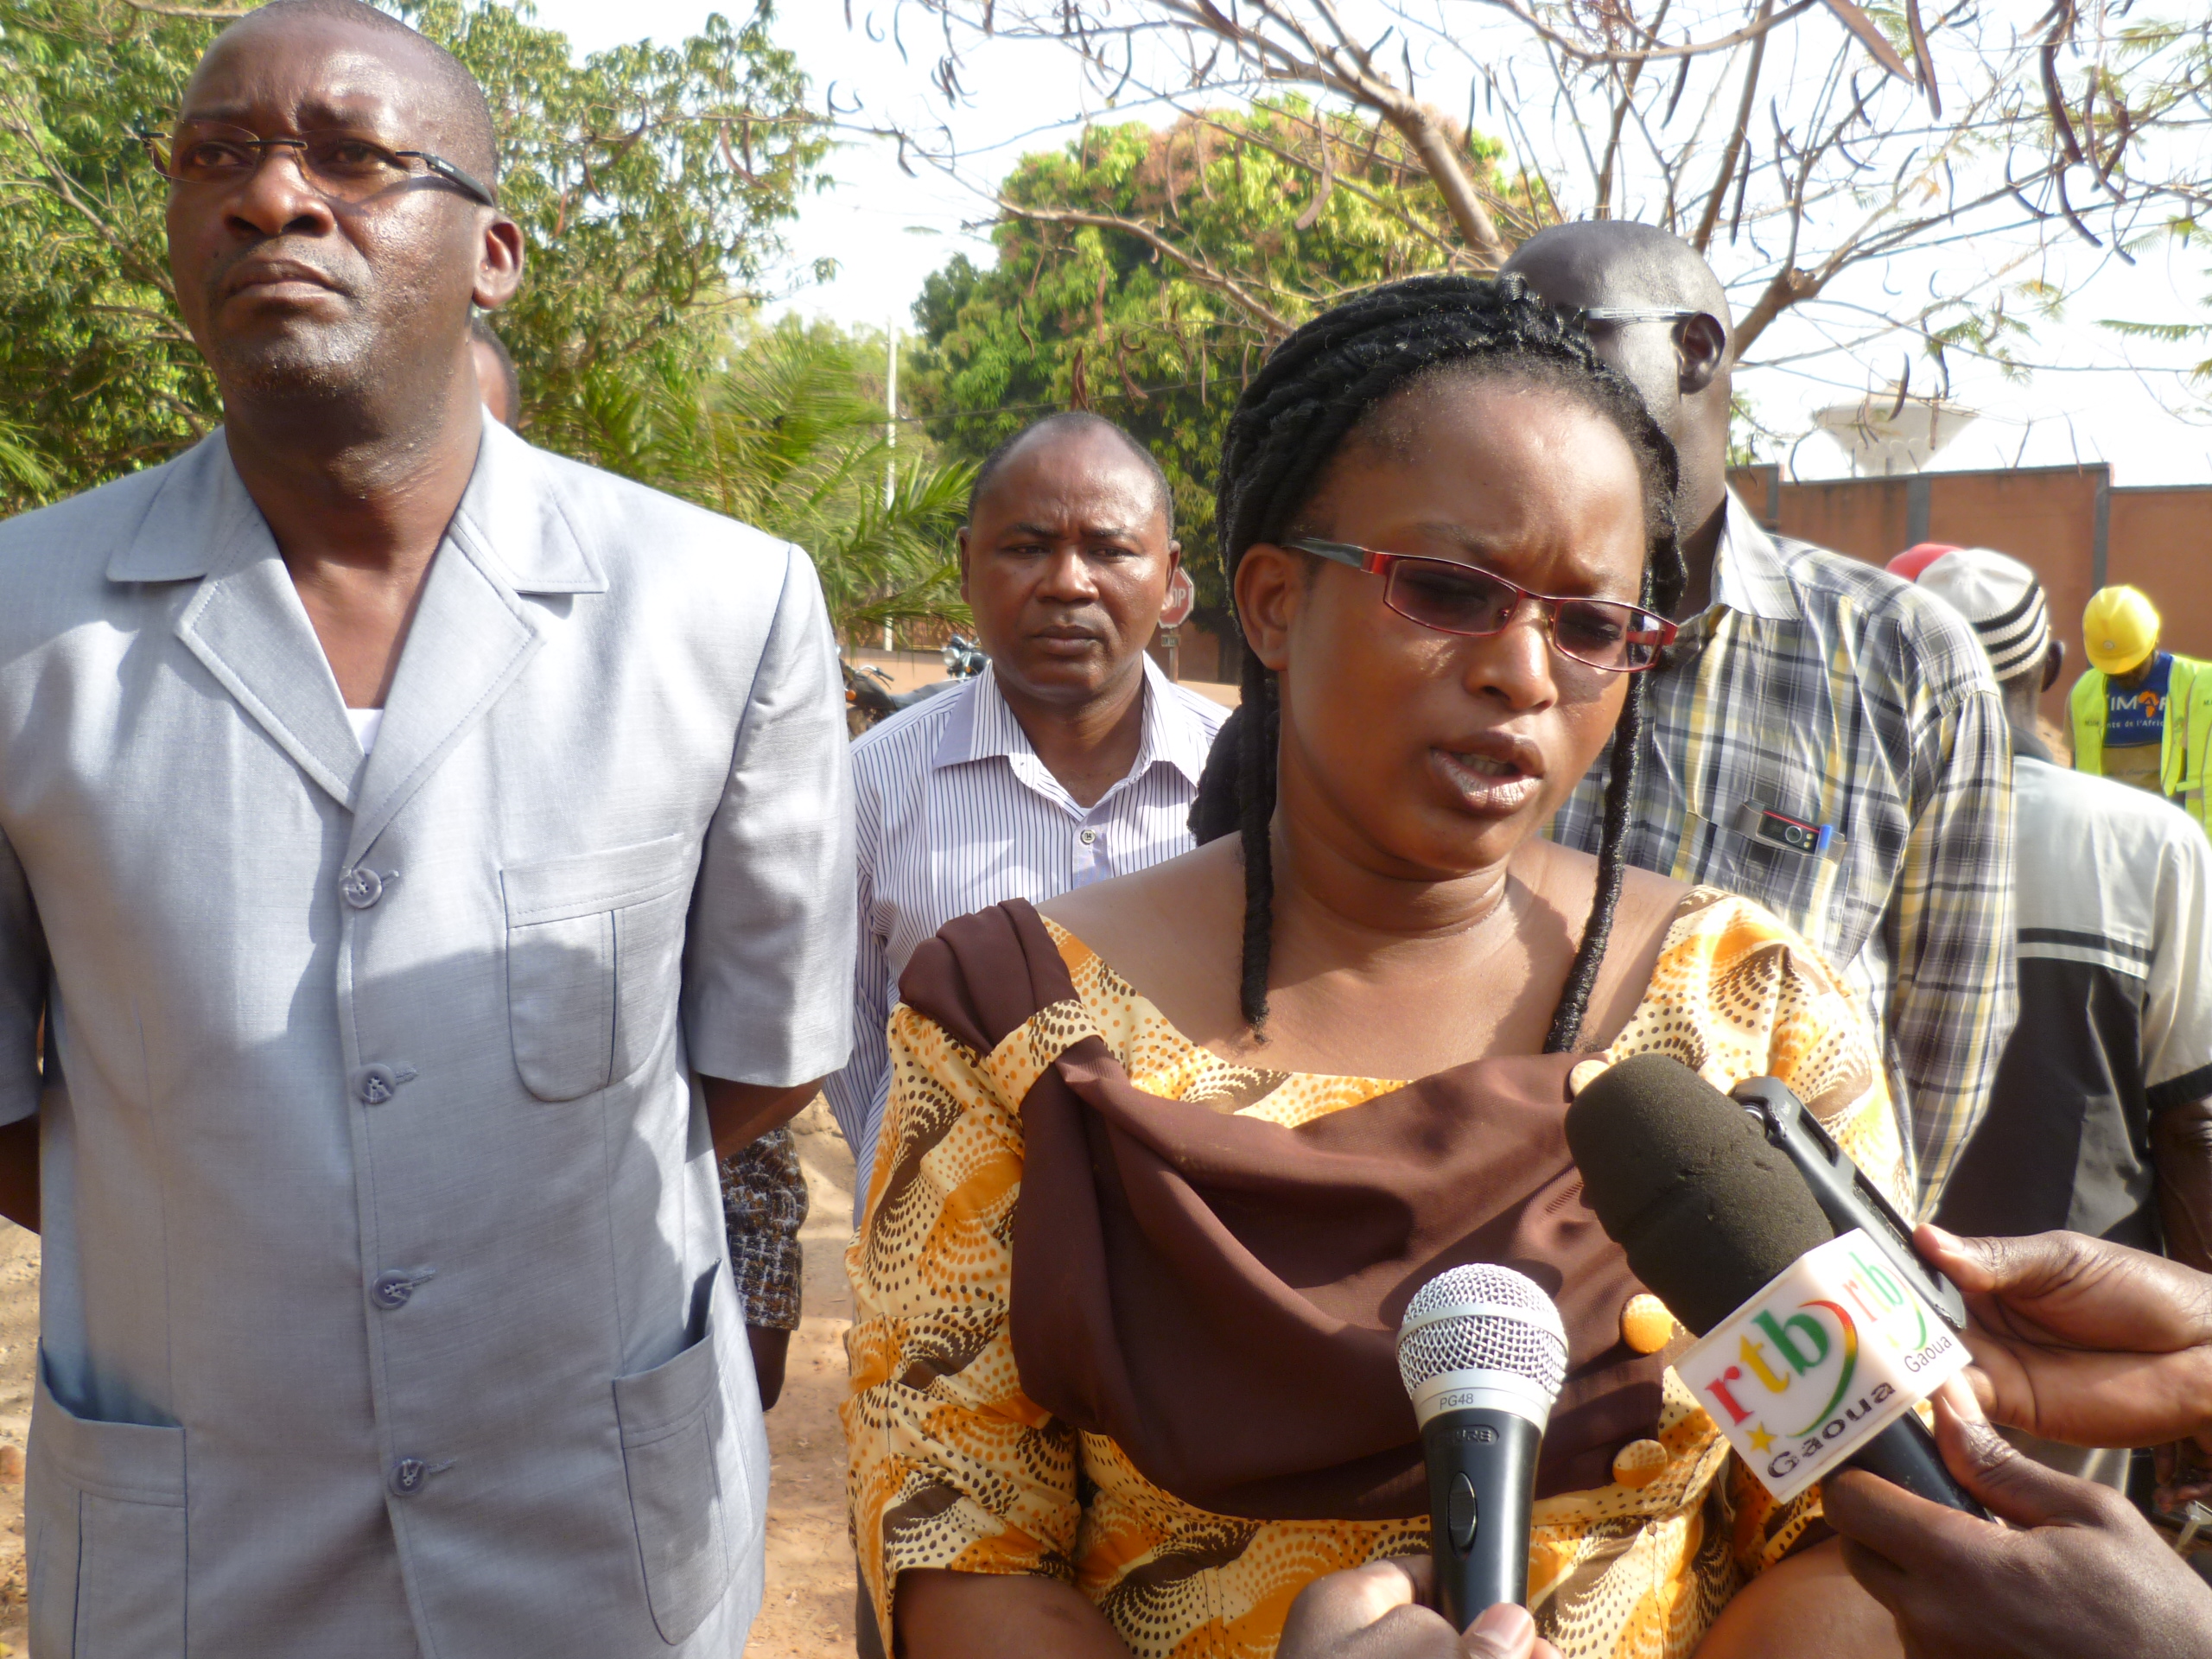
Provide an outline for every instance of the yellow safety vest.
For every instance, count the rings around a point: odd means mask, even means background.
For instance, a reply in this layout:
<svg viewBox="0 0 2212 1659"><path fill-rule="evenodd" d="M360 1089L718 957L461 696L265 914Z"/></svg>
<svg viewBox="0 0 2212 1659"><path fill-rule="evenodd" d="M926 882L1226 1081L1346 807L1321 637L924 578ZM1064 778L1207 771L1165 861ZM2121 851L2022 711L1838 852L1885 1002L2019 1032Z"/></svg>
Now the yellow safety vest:
<svg viewBox="0 0 2212 1659"><path fill-rule="evenodd" d="M2163 794L2179 802L2197 822L2212 832L2207 802L2208 763L2212 763L2212 664L2176 654L2173 658L2161 745L2160 783ZM2069 695L2075 770L2103 776L2108 676L2093 668L2080 677Z"/></svg>

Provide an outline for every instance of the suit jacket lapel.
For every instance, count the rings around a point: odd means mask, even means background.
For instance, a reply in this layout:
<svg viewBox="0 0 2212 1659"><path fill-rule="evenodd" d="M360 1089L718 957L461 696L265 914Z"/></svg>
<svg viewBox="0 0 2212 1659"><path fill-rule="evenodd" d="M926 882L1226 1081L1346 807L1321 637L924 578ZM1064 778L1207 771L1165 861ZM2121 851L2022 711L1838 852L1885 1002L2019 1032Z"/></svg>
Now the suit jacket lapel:
<svg viewBox="0 0 2212 1659"><path fill-rule="evenodd" d="M457 548L450 535L435 559L405 641L373 749L364 770L347 861L356 863L454 746L483 715L543 642L517 598L504 591Z"/></svg>
<svg viewBox="0 0 2212 1659"><path fill-rule="evenodd" d="M488 419L475 470L432 567L402 652L373 751L362 773L348 861L356 863L440 763L486 715L539 650L552 620L523 594L603 592L607 584L540 477L541 457L522 441Z"/></svg>
<svg viewBox="0 0 2212 1659"><path fill-rule="evenodd" d="M175 580L202 575L198 590L177 614L174 627L181 642L310 779L341 804L353 809L362 759L332 671L270 533L231 465L219 433L186 457L150 507L133 543L111 562L109 575L118 581Z"/></svg>

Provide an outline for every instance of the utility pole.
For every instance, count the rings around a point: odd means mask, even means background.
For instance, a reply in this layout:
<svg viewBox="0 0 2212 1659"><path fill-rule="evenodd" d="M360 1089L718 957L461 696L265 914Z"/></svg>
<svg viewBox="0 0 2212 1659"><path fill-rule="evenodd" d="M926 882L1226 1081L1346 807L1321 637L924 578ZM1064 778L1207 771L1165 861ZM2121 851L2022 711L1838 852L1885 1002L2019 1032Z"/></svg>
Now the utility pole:
<svg viewBox="0 0 2212 1659"><path fill-rule="evenodd" d="M895 453L898 418L898 390L899 343L897 317L894 311L887 321L887 457L884 491L884 507L887 517L895 499ZM883 632L883 647L887 652L893 648L892 626L887 621Z"/></svg>

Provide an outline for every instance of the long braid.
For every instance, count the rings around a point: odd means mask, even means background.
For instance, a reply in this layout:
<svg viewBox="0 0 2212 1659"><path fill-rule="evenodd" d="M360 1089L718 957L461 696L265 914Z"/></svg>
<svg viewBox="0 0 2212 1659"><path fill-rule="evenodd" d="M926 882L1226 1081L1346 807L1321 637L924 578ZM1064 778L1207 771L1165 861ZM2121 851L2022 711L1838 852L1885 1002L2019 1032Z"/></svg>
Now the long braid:
<svg viewBox="0 0 2212 1659"><path fill-rule="evenodd" d="M1588 1005L1609 940L1627 865L1626 845L1629 820L1640 769L1649 693L1643 675L1631 675L1626 697L1613 734L1603 804L1598 869L1592 906L1544 1045L1545 1053L1573 1052L1578 1047ZM1648 574L1645 604L1651 603Z"/></svg>
<svg viewBox="0 0 2212 1659"><path fill-rule="evenodd" d="M1245 902L1240 970L1240 1006L1245 1020L1255 1032L1263 1027L1268 1014L1268 983L1272 940L1273 874L1271 826L1276 796L1279 724L1278 690L1274 674L1249 651L1245 652L1242 676L1243 708L1249 710L1243 721L1239 750L1238 824L1244 874Z"/></svg>
<svg viewBox="0 0 2212 1659"><path fill-rule="evenodd" d="M1447 372L1521 379L1567 392L1611 422L1629 442L1645 487L1648 553L1643 587L1647 606L1669 611L1687 583L1670 512L1677 471L1673 450L1630 385L1597 358L1585 338L1535 298L1519 280L1428 276L1374 289L1315 318L1278 345L1241 397L1225 436L1217 495L1217 531L1230 575L1249 545L1285 539L1319 488L1329 461L1383 402L1416 379ZM1256 1029L1265 1021L1274 891L1269 827L1275 804L1280 703L1275 676L1247 651L1243 674L1243 708L1223 729L1190 816L1194 834L1202 842L1236 829L1241 836L1246 893L1239 995L1244 1017ZM1547 1041L1548 1052L1573 1047L1604 955L1624 878L1625 838L1644 723L1643 688L1632 678L1616 731L1605 794L1597 893ZM1234 773L1219 763L1233 742Z"/></svg>

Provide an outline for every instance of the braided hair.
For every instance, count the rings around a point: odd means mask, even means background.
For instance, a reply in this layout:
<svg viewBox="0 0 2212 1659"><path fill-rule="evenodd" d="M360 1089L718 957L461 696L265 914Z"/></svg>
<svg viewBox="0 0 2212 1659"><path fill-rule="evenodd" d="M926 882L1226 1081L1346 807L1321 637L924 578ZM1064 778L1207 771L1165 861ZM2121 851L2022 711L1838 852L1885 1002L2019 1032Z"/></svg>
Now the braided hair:
<svg viewBox="0 0 2212 1659"><path fill-rule="evenodd" d="M1232 586L1236 565L1250 545L1294 537L1335 455L1395 395L1440 378L1507 379L1562 391L1615 426L1634 453L1645 495L1647 544L1641 603L1665 614L1679 601L1688 582L1671 512L1678 471L1674 450L1631 385L1598 358L1585 337L1532 295L1521 279L1429 276L1377 287L1318 316L1281 342L1243 393L1226 432L1217 486L1217 531ZM1274 893L1270 826L1276 802L1280 702L1276 676L1249 650L1243 653L1241 706L1218 734L1190 817L1198 842L1239 833L1246 886L1240 999L1244 1019L1257 1030L1267 1020ZM1624 884L1625 839L1645 721L1644 677L1634 674L1610 744L1595 899L1544 1046L1547 1053L1576 1048Z"/></svg>

